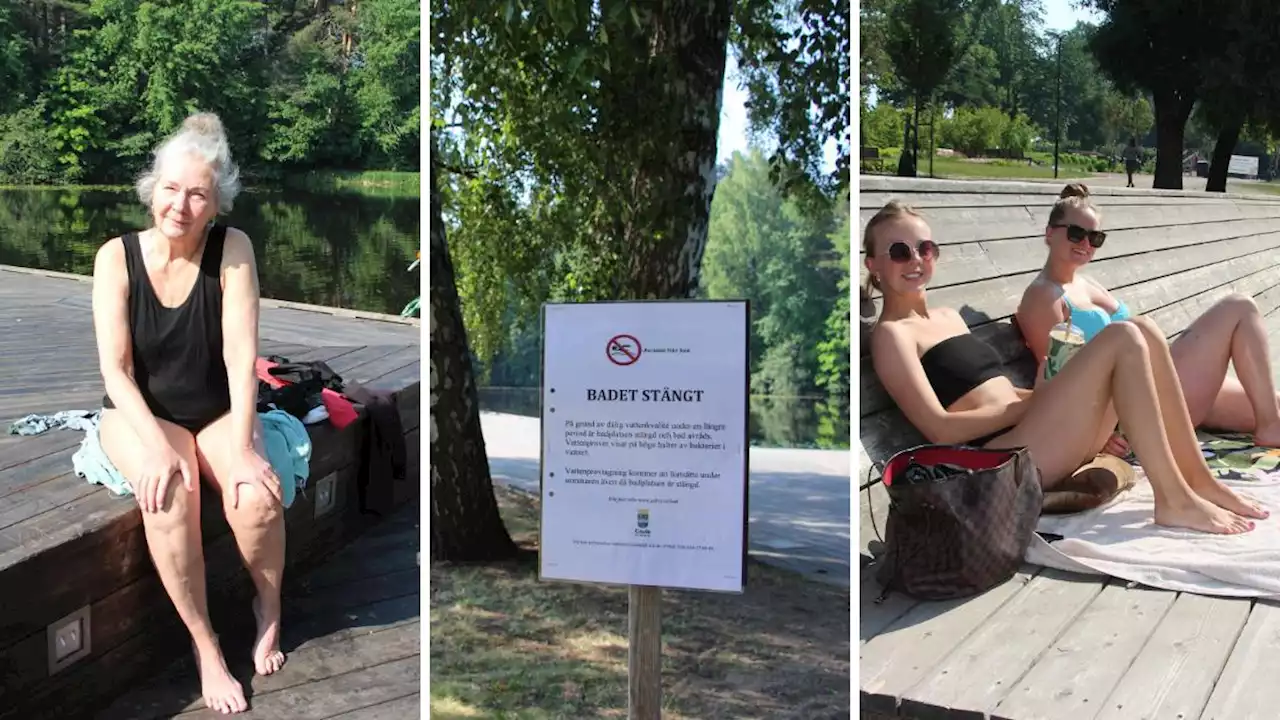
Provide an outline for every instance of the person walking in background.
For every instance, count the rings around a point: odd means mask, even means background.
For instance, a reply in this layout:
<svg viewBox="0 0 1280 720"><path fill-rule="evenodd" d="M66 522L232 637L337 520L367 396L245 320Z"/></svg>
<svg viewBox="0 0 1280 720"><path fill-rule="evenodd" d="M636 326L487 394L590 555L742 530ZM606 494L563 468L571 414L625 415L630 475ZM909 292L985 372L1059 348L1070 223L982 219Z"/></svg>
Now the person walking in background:
<svg viewBox="0 0 1280 720"><path fill-rule="evenodd" d="M1128 178L1127 187L1135 187L1133 179L1134 173L1140 169L1141 165L1141 152L1136 143L1136 138L1131 136L1128 146L1124 149L1123 158Z"/></svg>

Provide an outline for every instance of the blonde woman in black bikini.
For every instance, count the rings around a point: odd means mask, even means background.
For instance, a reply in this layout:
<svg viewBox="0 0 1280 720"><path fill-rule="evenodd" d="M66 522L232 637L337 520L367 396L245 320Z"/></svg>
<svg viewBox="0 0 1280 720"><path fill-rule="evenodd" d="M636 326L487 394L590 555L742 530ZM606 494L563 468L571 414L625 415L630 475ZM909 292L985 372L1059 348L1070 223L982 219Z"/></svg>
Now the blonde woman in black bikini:
<svg viewBox="0 0 1280 720"><path fill-rule="evenodd" d="M1113 404L1155 492L1155 523L1223 534L1244 533L1269 514L1216 480L1203 460L1164 335L1145 318L1110 325L1079 351L1059 374L1030 391L1013 386L994 350L970 332L960 314L951 308L929 308L925 293L940 253L927 223L913 209L891 202L867 223L864 239L869 284L883 292L883 307L871 336L872 361L881 382L909 421L932 443L980 445L991 448L1027 447L1042 476L1045 491L1052 491L1100 450L1106 435L1100 431L1109 405Z"/></svg>

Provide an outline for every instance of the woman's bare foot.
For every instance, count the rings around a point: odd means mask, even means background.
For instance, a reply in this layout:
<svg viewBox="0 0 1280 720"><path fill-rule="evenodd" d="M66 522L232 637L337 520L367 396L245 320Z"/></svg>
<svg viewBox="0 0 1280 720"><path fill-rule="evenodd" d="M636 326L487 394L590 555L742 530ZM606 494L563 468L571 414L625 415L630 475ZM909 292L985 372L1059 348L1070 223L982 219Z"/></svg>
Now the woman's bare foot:
<svg viewBox="0 0 1280 720"><path fill-rule="evenodd" d="M253 600L253 610L257 625L257 636L254 644L253 659L256 672L261 675L269 675L275 673L284 665L286 657L279 647L280 611L278 603L273 612L264 613L258 597Z"/></svg>
<svg viewBox="0 0 1280 720"><path fill-rule="evenodd" d="M1156 524L1171 527L1177 527L1217 534L1238 534L1250 531L1254 528L1254 523L1214 504L1196 495L1192 495L1189 502L1175 505L1157 502L1154 515Z"/></svg>
<svg viewBox="0 0 1280 720"><path fill-rule="evenodd" d="M206 651L210 657L210 662L203 662L198 646L194 650L197 666L201 681L203 699L209 709L224 714L243 713L248 707L241 685L229 672L220 649L215 645Z"/></svg>
<svg viewBox="0 0 1280 720"><path fill-rule="evenodd" d="M1256 428L1253 437L1253 441L1257 446L1262 447L1280 448L1280 424L1274 425L1261 425Z"/></svg>
<svg viewBox="0 0 1280 720"><path fill-rule="evenodd" d="M1269 518L1269 512L1255 501L1237 494L1218 480L1207 475L1194 482L1189 482L1192 491L1206 500L1237 515L1260 520Z"/></svg>

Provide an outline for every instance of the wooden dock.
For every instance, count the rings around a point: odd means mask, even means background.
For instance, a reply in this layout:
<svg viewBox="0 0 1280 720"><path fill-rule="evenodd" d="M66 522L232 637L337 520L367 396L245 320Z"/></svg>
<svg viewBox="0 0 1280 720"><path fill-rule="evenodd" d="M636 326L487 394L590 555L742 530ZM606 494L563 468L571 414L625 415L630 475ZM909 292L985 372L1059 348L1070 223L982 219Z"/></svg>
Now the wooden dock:
<svg viewBox="0 0 1280 720"><path fill-rule="evenodd" d="M420 543L419 506L416 501L361 537L299 581L290 581L285 591L288 598L282 646L289 656L284 669L268 677L254 676L249 657L254 628L247 624L225 642L230 664L245 688L251 711L237 716L246 720L400 720L420 717ZM96 718L100 720L200 720L225 716L203 708L195 662L186 656L145 684L126 694Z"/></svg>
<svg viewBox="0 0 1280 720"><path fill-rule="evenodd" d="M1148 588L1123 581L1028 567L1008 582L976 597L944 602L918 602L898 593L876 605L880 590L869 548L877 526L883 533L888 497L878 484L860 499L860 702L865 717L1103 720L1241 720L1276 717L1274 669L1280 662L1280 603L1195 595ZM1113 289L1137 313L1148 315L1169 335L1176 335L1217 300L1233 292L1252 297L1264 316L1277 378L1280 367L1280 198L1116 190L1107 188L1095 197L1109 234L1106 246L1085 273ZM944 250L930 301L959 308L973 331L995 345L1016 377L1029 378L1026 354L1008 322L1023 289L1044 261L1043 226L1061 184L862 179L862 223L892 197L922 208ZM868 357L861 357L859 486L866 480L871 461L884 462L893 452L921 441L878 383Z"/></svg>
<svg viewBox="0 0 1280 720"><path fill-rule="evenodd" d="M32 438L0 434L0 669L0 718L87 718L126 689L189 653L189 643L147 557L139 512L133 499L119 499L73 475L70 459L83 434L58 429ZM80 279L60 278L0 267L0 428L25 414L101 408L102 392L91 320L89 284ZM260 354L281 354L293 360L324 360L347 381L395 394L409 452L409 471L405 480L374 479L366 490L399 505L412 502L420 492L420 326L263 301ZM288 511L288 578L303 574L381 519L361 510L358 483L366 423L364 419L338 432L327 424L311 427L314 450L308 489ZM203 527L211 606L216 629L241 616L252 589L216 502L205 501ZM81 622L83 650L59 661L49 632L68 623Z"/></svg>

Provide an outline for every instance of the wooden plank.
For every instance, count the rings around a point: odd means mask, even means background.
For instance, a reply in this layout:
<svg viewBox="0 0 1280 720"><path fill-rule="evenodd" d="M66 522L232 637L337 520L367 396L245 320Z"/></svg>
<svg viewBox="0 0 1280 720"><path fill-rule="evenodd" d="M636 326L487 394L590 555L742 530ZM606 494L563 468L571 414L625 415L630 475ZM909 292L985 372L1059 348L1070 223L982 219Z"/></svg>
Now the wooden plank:
<svg viewBox="0 0 1280 720"><path fill-rule="evenodd" d="M1027 591L1045 587L1044 582L1034 586L1036 570L1026 566L1009 581L979 596L954 600L917 603L860 647L859 667L861 708L891 713L908 697L923 701L948 703L957 693L945 686L918 691L913 689L942 670L943 674L956 672L949 658L989 624L1025 608L1026 602L1021 600ZM980 705L964 704L964 697L957 697L961 704L951 703L945 706L966 709L982 709ZM1035 598L1042 599L1048 596L1043 591L1034 593ZM1053 617L1041 618L1052 624ZM865 580L859 587L865 593Z"/></svg>
<svg viewBox="0 0 1280 720"><path fill-rule="evenodd" d="M418 365L421 355L419 346L402 346L386 356L369 361L348 369L344 376L346 382L365 384L372 380L409 367Z"/></svg>
<svg viewBox="0 0 1280 720"><path fill-rule="evenodd" d="M1201 715L1201 720L1232 720L1238 718L1253 718L1274 717L1276 704L1280 699L1280 685L1275 680L1276 661L1280 658L1280 606L1274 601L1256 601L1246 623Z"/></svg>
<svg viewBox="0 0 1280 720"><path fill-rule="evenodd" d="M400 720L421 716L421 699L420 694L414 693L407 696L381 704L334 716L334 720Z"/></svg>
<svg viewBox="0 0 1280 720"><path fill-rule="evenodd" d="M1097 711L1096 720L1160 720L1164 718L1199 718L1202 711L1248 617L1252 602L1247 599L1214 598L1183 593L1179 595L1136 659L1129 665L1121 681Z"/></svg>
<svg viewBox="0 0 1280 720"><path fill-rule="evenodd" d="M860 643L864 643L878 636L918 604L918 601L902 593L892 593L881 602L876 604L876 600L882 593L882 589L875 578L876 566L860 567L859 594L859 623Z"/></svg>
<svg viewBox="0 0 1280 720"><path fill-rule="evenodd" d="M903 694L901 701L903 713L923 718L940 717L951 711L991 712L1007 695L1009 691L1043 653L1100 593L1103 585L1095 579L1083 579L1047 569L1035 577L993 615L966 638L940 663L931 669L922 681Z"/></svg>
<svg viewBox="0 0 1280 720"><path fill-rule="evenodd" d="M275 693L253 697L252 710L239 716L247 720L286 718L293 720L322 720L344 713L367 708L416 693L420 685L420 661L418 657L410 657L341 675L316 683L305 692L287 693ZM206 709L181 714L175 717L185 720L213 720L225 716Z"/></svg>
<svg viewBox="0 0 1280 720"><path fill-rule="evenodd" d="M1180 250L1193 257L1205 248L1227 241L1266 236L1280 232L1280 221L1264 223L1254 220L1204 225L1117 231L1109 233L1108 242L1089 265L1087 273L1092 275L1097 268L1108 262L1144 263L1147 254L1157 252L1168 253ZM994 277L1023 273L1039 273L1048 256L1043 234L1032 237L1011 239L985 239L969 244L944 246L930 285L931 289L960 285ZM865 277L865 269L859 268Z"/></svg>
<svg viewBox="0 0 1280 720"><path fill-rule="evenodd" d="M65 474L60 476L0 498L0 530L11 527L44 513L52 511L102 489L81 479L73 474Z"/></svg>
<svg viewBox="0 0 1280 720"><path fill-rule="evenodd" d="M995 708L996 713L1005 717L1074 720L1097 712L1143 648L1177 596L1174 592L1109 584Z"/></svg>

